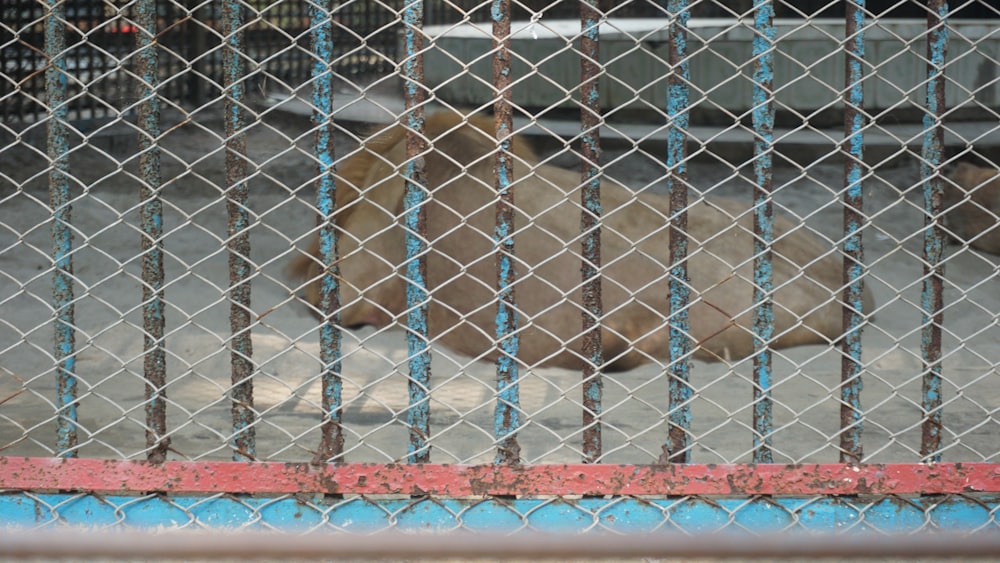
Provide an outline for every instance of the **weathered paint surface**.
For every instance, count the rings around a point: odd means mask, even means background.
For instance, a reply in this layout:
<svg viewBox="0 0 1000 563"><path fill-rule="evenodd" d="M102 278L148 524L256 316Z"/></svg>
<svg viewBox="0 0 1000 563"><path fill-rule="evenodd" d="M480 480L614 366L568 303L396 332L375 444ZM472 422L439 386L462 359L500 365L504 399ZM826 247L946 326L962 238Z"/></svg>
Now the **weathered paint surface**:
<svg viewBox="0 0 1000 563"><path fill-rule="evenodd" d="M166 379L164 298L163 231L163 206L160 197L161 182L159 137L160 133L160 107L156 90L159 83L158 55L156 45L156 8L154 0L142 0L136 4L136 73L140 77L138 117L139 168L142 181L140 189L140 210L142 262L142 299L144 342L144 362L147 459L152 462L164 462L171 439L167 435L166 414Z"/></svg>
<svg viewBox="0 0 1000 563"><path fill-rule="evenodd" d="M599 322L603 315L601 265L601 235L600 220L602 213L601 195L600 138L601 115L599 93L600 54L599 43L601 17L595 0L586 0L580 6L581 26L580 48L581 52L581 163L582 175L581 208L582 298L582 355L589 360L582 371L583 417L583 460L589 462L598 461L602 452L601 422L603 383L601 368L604 356Z"/></svg>
<svg viewBox="0 0 1000 563"><path fill-rule="evenodd" d="M945 99L945 66L948 42L947 20L948 6L946 0L928 0L928 15L926 110L923 120L924 136L921 159L921 176L923 183L925 222L923 258L924 276L921 298L922 308L921 350L924 367L922 390L922 406L924 413L922 432L921 455L925 461L939 461L942 423L941 346L943 319L943 287L944 271L943 258L945 238L941 223L942 213L943 180L940 171L943 158L944 131L941 121L946 110Z"/></svg>
<svg viewBox="0 0 1000 563"><path fill-rule="evenodd" d="M520 426L518 372L517 356L519 347L518 321L514 285L516 281L514 234L514 203L512 150L513 116L510 102L512 85L510 43L511 22L509 0L493 0L491 7L494 43L493 68L494 87L497 93L494 109L498 149L495 158L495 189L499 197L496 206L496 223L494 239L496 245L497 291L496 340L499 352L496 367L496 382L497 402L495 412L495 435L497 443L496 462L501 463L518 463L520 459L520 447L515 434Z"/></svg>
<svg viewBox="0 0 1000 563"><path fill-rule="evenodd" d="M690 356L692 349L688 309L690 302L689 277L687 267L687 253L688 249L687 224L688 193L687 188L687 138L689 123L689 94L690 72L687 49L687 26L689 15L687 0L671 0L668 6L670 17L670 38L668 58L670 69L667 104L668 126L667 163L668 172L667 185L670 202L669 240L671 260L668 303L670 308L669 325L670 348L668 437L659 460L662 463L685 463L690 461L690 432L691 418L690 402L694 393L690 384Z"/></svg>
<svg viewBox="0 0 1000 563"><path fill-rule="evenodd" d="M60 456L75 457L77 442L77 393L73 272L73 239L71 227L71 205L68 152L69 148L67 120L68 108L66 103L67 87L66 63L64 52L66 47L65 26L65 3L55 0L48 0L45 24L45 50L48 62L45 72L47 102L50 113L47 120L47 155L51 163L48 176L50 206L53 214L52 229L52 305L54 312L54 332L53 355L56 362L56 406L58 411L56 450Z"/></svg>
<svg viewBox="0 0 1000 563"><path fill-rule="evenodd" d="M244 51L244 4L236 0L225 0L222 5L222 29L225 45L223 52L223 67L225 95L226 161L226 196L229 225L228 229L230 322L231 390L233 429L232 445L234 461L251 460L256 456L252 376L254 372L251 332L252 315L250 278L252 273L249 233L250 221L248 204L249 186L247 179L247 138L245 124L245 70L242 55Z"/></svg>
<svg viewBox="0 0 1000 563"><path fill-rule="evenodd" d="M773 287L772 255L771 246L773 239L772 172L773 131L775 114L773 104L773 51L776 30L773 25L774 12L771 0L756 0L755 5L753 52L754 61L752 118L755 134L753 167L755 176L754 201L754 296L753 327L755 350L753 373L754 386L753 401L754 451L753 458L755 463L770 463L772 459L771 449L772 415L771 389L773 376L770 343L773 336L774 324L772 295Z"/></svg>
<svg viewBox="0 0 1000 563"><path fill-rule="evenodd" d="M439 496L626 495L861 495L865 494L926 495L974 493L1000 493L1000 465L987 463L893 464L714 465L694 464L642 465L582 464L509 465L371 464L326 464L263 462L200 462L170 461L160 464L137 461L79 459L0 457L0 482L6 490L63 490L124 494L130 492L210 493L423 494L432 493Z"/></svg>
<svg viewBox="0 0 1000 563"><path fill-rule="evenodd" d="M488 535L451 535L446 543L432 533L389 536L390 546L420 538L441 547L466 538L479 542L504 541L508 557L517 551L530 558L539 554L524 550L524 532L574 534L576 544L598 541L603 548L580 555L589 559L599 552L616 559L629 553L615 538L631 545L650 540L664 541L655 555L671 554L683 539L670 533L696 534L686 538L706 544L699 532L720 532L728 524L737 524L741 530L768 533L791 531L851 534L852 541L844 544L855 549L876 532L911 533L933 528L938 533L907 535L906 546L920 545L922 550L908 552L919 557L952 557L977 544L976 539L994 535L1000 523L988 507L995 507L999 498L971 499L962 496L872 499L869 504L839 497L675 498L622 498L544 499L443 498L391 499L362 497L345 500L333 498L301 499L226 495L208 499L198 496L158 495L136 496L41 493L28 498L0 493L0 520L12 527L30 528L43 527L63 532L66 525L123 529L175 528L181 526L291 531L336 530L360 534L395 531L444 532L460 529ZM815 550L822 537L784 534L780 540L781 550L761 553L780 558L793 553L788 547L801 540L815 548L809 553L827 558L839 552L825 545L826 551ZM724 553L741 558L751 557L755 540L775 542L775 538L723 534L711 543L734 541ZM272 535L261 536L286 549L274 554L274 558L296 557L298 547L322 535L296 535L294 548ZM333 536L322 557L352 553L360 540ZM996 543L975 550L980 557L996 555ZM959 547L941 537L948 533L965 535ZM469 549L452 557L482 556L480 551ZM423 552L395 550L401 560ZM199 534L203 538L219 546L219 535ZM141 540L171 539L171 535L161 533ZM207 552L188 554L188 558L206 558ZM233 552L219 551L218 556L233 557ZM702 554L718 556L719 552L706 549ZM625 536L601 533L605 530L629 535ZM259 559L264 551L257 551L250 559ZM305 559L322 558L315 551ZM493 546L498 559L505 559Z"/></svg>
<svg viewBox="0 0 1000 563"><path fill-rule="evenodd" d="M405 179L404 214L406 257L406 288L408 364L409 369L407 422L409 430L408 459L409 463L424 463L430 461L430 392L431 362L427 311L429 298L426 265L427 240L426 203L428 197L423 154L428 146L424 136L424 105L426 96L423 85L423 2L410 2L403 12L405 56L403 65L404 97L406 110L405 121L407 127L406 150L407 161L403 173Z"/></svg>
<svg viewBox="0 0 1000 563"><path fill-rule="evenodd" d="M862 239L862 226L864 221L862 179L866 171L863 156L864 126L863 97L864 23L864 0L847 2L846 25L845 120L845 140L842 144L844 159L844 257L843 326L845 335L841 344L843 354L841 362L841 408L840 461L846 463L860 463L863 458L862 442L863 412L861 405L862 377L862 339L864 274L864 259Z"/></svg>
<svg viewBox="0 0 1000 563"><path fill-rule="evenodd" d="M323 367L322 376L322 399L323 417L320 443L313 463L324 463L341 460L344 444L342 425L342 397L340 309L338 250L338 239L334 224L334 214L336 210L336 193L333 112L333 77L329 63L334 59L332 21L330 17L332 0L321 3L312 3L310 9L312 51L315 57L312 71L313 85L313 121L316 126L314 146L319 168L316 182L317 202L321 223L319 234L320 257L325 268L320 286L320 307L324 319L320 329L320 356Z"/></svg>

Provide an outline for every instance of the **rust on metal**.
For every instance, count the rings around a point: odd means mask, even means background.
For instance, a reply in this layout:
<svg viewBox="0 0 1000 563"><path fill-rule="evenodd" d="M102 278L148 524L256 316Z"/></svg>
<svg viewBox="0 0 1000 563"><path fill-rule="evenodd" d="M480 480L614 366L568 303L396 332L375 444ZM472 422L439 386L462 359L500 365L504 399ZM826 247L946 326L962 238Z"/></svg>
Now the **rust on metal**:
<svg viewBox="0 0 1000 563"><path fill-rule="evenodd" d="M313 120L316 130L314 137L314 149L318 163L316 186L317 208L320 214L320 228L319 232L320 258L324 267L320 287L320 307L324 319L320 329L320 357L323 367L321 377L323 418L321 424L321 440L313 459L316 464L343 461L344 439L342 425L341 333L340 328L340 284L338 237L335 227L336 197L333 108L333 79L330 63L334 58L333 25L329 15L334 6L332 0L326 0L321 4L310 4L311 34L311 47L316 60L312 70L313 84Z"/></svg>
<svg viewBox="0 0 1000 563"><path fill-rule="evenodd" d="M923 251L924 271L922 294L922 323L921 348L924 372L922 384L922 406L924 413L922 428L921 455L924 461L937 461L941 460L942 398L941 372L942 346L944 265L943 260L945 236L941 223L942 213L943 180L940 171L943 155L944 133L942 121L946 108L944 75L948 42L946 22L948 7L946 0L928 0L928 17L926 107L921 165L924 200L924 247Z"/></svg>
<svg viewBox="0 0 1000 563"><path fill-rule="evenodd" d="M53 356L56 362L56 450L58 456L75 457L78 443L77 426L77 391L75 333L75 303L73 275L73 235L71 225L72 208L69 179L69 141L66 62L64 53L66 48L65 3L57 0L47 0L44 46L48 64L45 69L46 99L50 114L47 122L47 153L50 163L48 178L50 207L52 214L52 305L54 316Z"/></svg>
<svg viewBox="0 0 1000 563"><path fill-rule="evenodd" d="M754 60L752 117L755 136L753 165L755 177L753 214L754 218L754 278L753 301L754 305L752 325L755 351L753 365L753 413L754 441L753 458L755 463L770 463L772 459L771 443L772 425L772 411L771 388L773 384L772 353L770 345L774 332L772 248L774 237L772 194L773 172L773 131L775 115L773 100L774 59L773 50L776 33L773 23L774 13L772 0L758 0L755 4L753 51Z"/></svg>
<svg viewBox="0 0 1000 563"><path fill-rule="evenodd" d="M143 329L144 333L144 362L147 460L160 464L166 460L170 439L167 435L166 414L166 382L163 241L163 205L160 197L161 179L159 139L160 133L160 111L157 90L159 82L158 54L156 44L156 7L154 0L141 0L136 7L136 73L140 78L140 101L137 113L140 131L138 137L140 179L140 220L141 224Z"/></svg>
<svg viewBox="0 0 1000 563"><path fill-rule="evenodd" d="M670 201L669 244L670 249L669 314L669 330L670 344L668 437L658 461L662 463L685 463L690 461L690 432L691 418L690 403L693 391L690 385L690 356L692 348L688 310L690 302L690 290L687 264L688 242L687 140L690 107L689 90L690 72L687 51L687 26L689 15L687 0L672 0L668 5L670 17L668 62L669 66L667 110L668 123L667 164L668 171L667 184Z"/></svg>
<svg viewBox="0 0 1000 563"><path fill-rule="evenodd" d="M842 341L840 427L840 461L846 463L859 463L863 460L862 443L862 430L863 412L861 406L862 377L862 324L864 320L863 302L864 280L864 257L862 239L862 226L864 221L862 179L866 171L863 159L863 129L865 122L863 106L864 14L863 3L848 1L846 16L844 119L845 137L840 149L844 157L844 170L843 223L845 239L843 247L843 321L844 337Z"/></svg>
<svg viewBox="0 0 1000 563"><path fill-rule="evenodd" d="M244 50L244 28L243 4L236 0L224 0L223 5L223 32L225 44L223 59L225 98L224 106L226 137L226 198L229 221L227 242L230 285L229 289L231 337L229 343L231 362L231 392L233 428L232 446L234 461L255 459L255 420L252 378L254 371L252 356L251 323L252 319L250 278L253 270L250 255L247 162L247 138L245 124L245 72L242 54Z"/></svg>
<svg viewBox="0 0 1000 563"><path fill-rule="evenodd" d="M212 462L168 461L163 464L118 460L0 457L0 477L6 490L67 490L102 493L127 493L132 492L266 494L374 494L435 495L455 497L557 495L799 495L895 495L1000 493L1000 465L991 463L888 464L716 465L692 464L648 465L581 464L513 465L509 464L465 465L420 464L327 464L264 462Z"/></svg>
<svg viewBox="0 0 1000 563"><path fill-rule="evenodd" d="M516 271L514 262L515 250L514 239L515 225L512 152L513 114L511 102L512 71L510 48L511 21L509 0L493 0L491 8L493 41L493 78L496 95L494 106L496 137L498 146L495 157L495 190L498 195L494 239L496 246L497 287L496 342L498 349L496 365L496 384L497 400L494 425L497 444L496 462L515 464L520 462L520 447L516 435L520 426L518 372L517 356L519 347L518 318L515 295Z"/></svg>
<svg viewBox="0 0 1000 563"><path fill-rule="evenodd" d="M425 463L430 461L430 396L431 358L429 339L428 312L429 296L426 265L427 235L426 203L428 199L424 154L426 150L424 108L425 100L423 54L423 2L412 2L403 10L405 58L403 68L406 135L406 164L403 171L405 181L404 212L406 259L407 344L409 369L407 423L409 430L408 458L409 463Z"/></svg>
<svg viewBox="0 0 1000 563"><path fill-rule="evenodd" d="M582 297L582 355L587 360L582 371L583 415L583 462L596 462L602 454L601 423L603 384L601 373L603 354L600 320L603 315L601 265L601 232L600 223L602 211L600 182L600 127L602 122L599 93L599 74L601 69L599 43L601 14L596 8L596 0L585 0L580 6L581 28L580 48L581 52L581 155L582 177L581 205Z"/></svg>

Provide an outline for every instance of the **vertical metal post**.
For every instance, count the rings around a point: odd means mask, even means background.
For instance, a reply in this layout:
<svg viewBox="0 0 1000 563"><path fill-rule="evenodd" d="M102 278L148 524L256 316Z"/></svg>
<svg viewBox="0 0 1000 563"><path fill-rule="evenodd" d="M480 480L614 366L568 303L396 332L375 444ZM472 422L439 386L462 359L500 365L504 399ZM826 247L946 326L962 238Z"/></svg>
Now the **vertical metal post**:
<svg viewBox="0 0 1000 563"><path fill-rule="evenodd" d="M229 293L231 334L230 345L232 370L233 461L246 461L255 459L255 437L252 377L254 369L252 359L250 284L251 271L250 254L245 116L245 66L242 59L244 48L244 27L243 3L238 0L223 0L222 24L224 40L223 63L225 95L226 163L226 181L227 209L229 217L228 240L230 283Z"/></svg>
<svg viewBox="0 0 1000 563"><path fill-rule="evenodd" d="M601 15L596 8L596 0L584 0L580 6L581 28L581 159L583 188L581 192L582 272L582 353L587 362L582 370L583 388L583 462L597 462L602 453L601 422L603 383L600 370L603 363L603 353L600 320L603 315L601 267L601 238L600 219L602 212L599 163L601 114L598 75L601 69L599 43Z"/></svg>
<svg viewBox="0 0 1000 563"><path fill-rule="evenodd" d="M159 138L160 134L159 75L156 33L157 12L155 0L140 0L136 6L137 31L136 36L136 72L140 79L140 103L138 109L138 145L140 150L139 165L142 181L140 189L140 207L142 266L145 394L147 459L155 464L165 462L170 440L166 435L166 387L164 298L163 231L163 206L160 198L161 180Z"/></svg>
<svg viewBox="0 0 1000 563"><path fill-rule="evenodd" d="M407 289L406 293L407 311L407 337L409 365L409 402L407 423L409 428L408 463L425 463L430 461L429 386L431 371L431 357L429 347L429 331L427 322L428 296L426 272L426 214L427 188L424 170L424 154L427 144L424 135L424 114L425 92L423 85L423 0L413 0L407 3L404 12L404 29L405 57L403 67L407 133L406 148L404 211Z"/></svg>
<svg viewBox="0 0 1000 563"><path fill-rule="evenodd" d="M687 25L689 17L688 0L669 0L670 31L668 61L670 68L667 103L668 127L667 164L669 172L667 183L670 200L669 244L670 248L669 315L670 360L668 440L659 459L661 463L690 463L689 434L691 421L690 402L692 391L689 381L691 344L688 309L690 296L687 262L688 238L686 233L688 217L687 164L687 136L689 124L689 91L690 71L687 56Z"/></svg>
<svg viewBox="0 0 1000 563"><path fill-rule="evenodd" d="M338 251L338 236L334 226L334 215L336 211L336 184L334 172L333 78L330 66L333 56L332 0L310 4L311 45L314 57L312 72L313 88L313 122L316 127L314 149L318 162L318 175L316 180L317 208L322 216L319 234L320 258L324 266L320 287L320 306L324 319L320 329L320 358L323 366L321 375L323 416L320 446L313 459L315 464L343 461L342 402L340 307Z"/></svg>
<svg viewBox="0 0 1000 563"><path fill-rule="evenodd" d="M923 121L924 131L921 166L924 200L924 276L922 292L922 335L921 348L923 363L922 404L923 412L921 456L924 462L936 462L941 460L940 447L942 422L941 343L943 321L944 235L941 223L943 184L940 171L943 154L944 133L941 121L945 111L945 68L948 40L947 22L948 8L946 0L928 0L928 17L926 111Z"/></svg>
<svg viewBox="0 0 1000 563"><path fill-rule="evenodd" d="M754 406L753 415L754 437L753 463L771 463L772 406L770 392L773 377L770 344L773 334L774 322L772 296L773 286L771 245L773 241L772 176L772 159L774 112L772 95L773 75L773 51L775 35L773 6L771 0L755 0L753 54L754 58L752 119L755 133L754 152L754 252L753 331L755 350L753 371L754 375Z"/></svg>
<svg viewBox="0 0 1000 563"><path fill-rule="evenodd" d="M862 459L862 435L863 413L861 406L862 377L862 324L863 320L864 260L862 239L863 209L862 178L866 169L863 159L864 126L863 95L864 27L865 23L864 0L850 0L846 5L845 57L846 61L844 101L845 105L844 125L845 139L841 147L844 157L844 180L845 184L843 221L845 237L843 248L844 257L843 326L845 335L842 344L840 459L842 463L860 463Z"/></svg>
<svg viewBox="0 0 1000 563"><path fill-rule="evenodd" d="M495 413L495 434L497 442L496 463L514 463L520 462L520 448L516 435L519 425L519 396L517 356L519 347L518 322L514 287L516 276L514 261L514 193L511 185L513 180L512 141L511 73L510 42L511 21L509 0L492 0L491 10L494 57L493 62L493 78L497 97L494 104L496 135L498 144L495 160L495 188L499 198L496 207L496 223L494 239L496 245L497 293L496 337L498 350L496 366L497 388L497 403Z"/></svg>
<svg viewBox="0 0 1000 563"><path fill-rule="evenodd" d="M69 184L68 131L66 124L68 109L66 96L67 84L65 53L65 3L60 0L48 0L45 22L45 50L48 63L45 72L46 93L49 116L47 123L47 154L50 161L49 180L49 198L53 215L52 230L53 291L52 302L54 313L54 357L56 361L57 452L60 457L77 457L77 395L73 271L73 240L71 226L71 201Z"/></svg>

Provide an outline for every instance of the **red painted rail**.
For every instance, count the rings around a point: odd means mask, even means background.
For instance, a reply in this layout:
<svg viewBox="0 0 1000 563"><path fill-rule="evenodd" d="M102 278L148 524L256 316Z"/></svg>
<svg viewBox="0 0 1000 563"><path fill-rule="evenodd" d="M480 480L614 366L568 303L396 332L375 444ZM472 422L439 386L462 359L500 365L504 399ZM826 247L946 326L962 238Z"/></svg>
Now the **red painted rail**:
<svg viewBox="0 0 1000 563"><path fill-rule="evenodd" d="M205 462L173 461L155 465L144 461L0 457L0 490L46 490L112 493L235 493L280 494L304 492L335 494L430 494L460 497L493 495L775 495L947 494L980 492L1000 493L1000 464L984 463L893 464L879 465L817 464L795 465L706 465L684 464L654 465L534 465L530 466L407 464L347 464L316 466L306 463L252 462Z"/></svg>

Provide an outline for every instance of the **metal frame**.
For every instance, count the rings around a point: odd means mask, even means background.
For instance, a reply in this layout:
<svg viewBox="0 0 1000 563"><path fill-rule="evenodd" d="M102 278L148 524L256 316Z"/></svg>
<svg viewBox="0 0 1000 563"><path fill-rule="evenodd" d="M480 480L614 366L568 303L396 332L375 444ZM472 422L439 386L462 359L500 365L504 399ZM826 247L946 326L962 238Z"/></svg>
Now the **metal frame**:
<svg viewBox="0 0 1000 563"><path fill-rule="evenodd" d="M10 525L90 524L247 526L260 520L280 529L328 525L343 529L427 527L516 530L525 525L540 529L589 530L597 525L620 531L654 530L671 522L681 530L706 530L732 523L754 530L797 528L833 531L858 527L904 532L932 524L969 531L996 528L1000 493L1000 463L940 463L942 279L941 179L947 6L940 0L930 1L927 93L922 175L926 208L923 340L925 422L921 464L861 465L860 345L863 269L860 218L864 120L861 113L864 3L851 1L848 14L845 138L845 291L840 464L788 466L771 464L771 292L773 93L773 8L770 0L757 0L754 13L755 245L754 329L759 341L754 360L754 464L725 466L690 464L688 359L692 343L687 335L685 173L689 70L686 64L687 1L672 0L668 7L672 33L668 163L671 173L672 234L670 430L659 465L518 465L518 323L515 293L511 91L510 10L507 0L493 2L497 193L495 242L497 270L496 460L491 466L430 465L428 383L430 376L427 322L425 182L422 177L424 87L422 83L422 4L410 1L404 8L407 148L406 184L407 276L410 443L406 465L344 463L341 431L339 306L336 232L331 226L335 202L331 75L325 64L332 55L331 2L312 8L316 150L321 167L317 182L317 206L324 218L321 242L324 275L322 349L324 392L323 445L312 464L261 463L256 460L254 438L248 216L243 18L241 2L229 0L223 6L226 119L226 194L230 218L229 234L232 374L233 462L168 462L164 397L162 224L156 142L160 130L152 3L139 4L137 47L143 84L141 114L144 307L147 392L147 462L76 459L76 432L71 223L66 167L62 3L51 1L46 23L48 66L50 187L53 216L53 297L60 459L0 457L0 521ZM587 1L581 7L583 183L583 281L587 309L582 319L590 362L583 374L584 462L601 456L600 238L599 104L597 95L599 40L596 2ZM782 518L760 517L768 506L783 506ZM274 501L256 495L314 495L319 501L286 496ZM295 516L308 508L310 516L296 523Z"/></svg>

